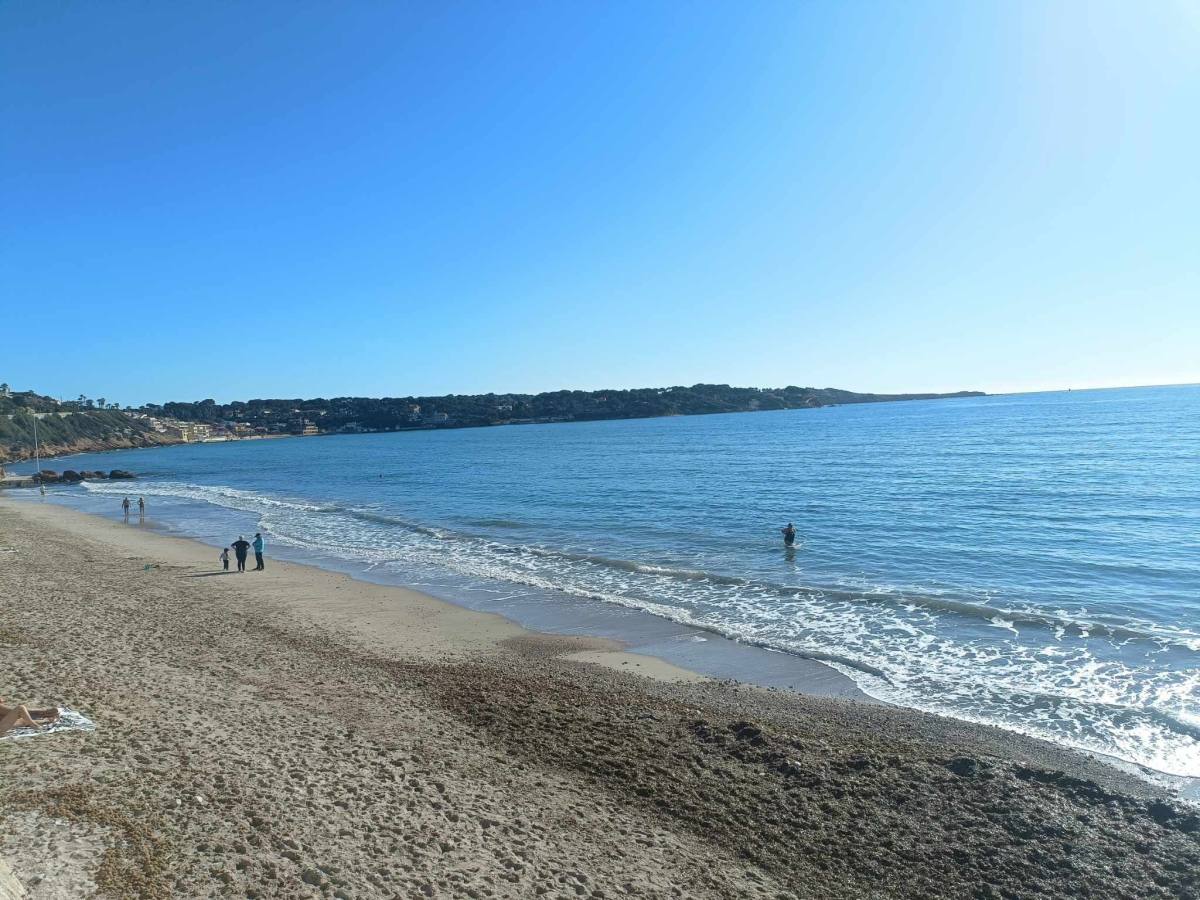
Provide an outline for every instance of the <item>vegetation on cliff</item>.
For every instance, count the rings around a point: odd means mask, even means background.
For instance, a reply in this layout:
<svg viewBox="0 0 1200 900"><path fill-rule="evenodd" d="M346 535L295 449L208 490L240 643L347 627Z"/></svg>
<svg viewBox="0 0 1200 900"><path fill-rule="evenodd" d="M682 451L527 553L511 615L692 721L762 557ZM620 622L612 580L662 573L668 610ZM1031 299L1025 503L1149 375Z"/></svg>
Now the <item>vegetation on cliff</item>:
<svg viewBox="0 0 1200 900"><path fill-rule="evenodd" d="M33 458L35 425L42 456L46 457L68 453L148 446L171 442L148 426L114 409L74 408L77 404L60 404L51 398L27 392L0 396L0 462Z"/></svg>
<svg viewBox="0 0 1200 900"><path fill-rule="evenodd" d="M515 422L614 419L805 408L841 404L967 396L979 393L886 395L790 386L782 389L739 388L726 385L699 384L687 387L586 391L559 391L536 394L497 394L375 398L262 399L221 404L208 400L187 403L174 402L144 407L143 412L197 422L237 421L263 427L301 417L317 422L321 431L356 430L373 431L432 425L464 427Z"/></svg>
<svg viewBox="0 0 1200 900"><path fill-rule="evenodd" d="M206 423L216 426L213 435L229 436L350 431L379 431L431 427L463 427L532 422L577 421L793 409L843 404L974 396L979 393L887 395L790 386L778 389L745 388L699 383L689 387L586 391L557 391L538 394L497 394L375 398L260 399L220 404L210 400L148 404L135 411L83 396L68 402L30 392L13 393L0 384L0 461L33 458L35 419L42 456L176 443L187 438L180 434L182 423Z"/></svg>

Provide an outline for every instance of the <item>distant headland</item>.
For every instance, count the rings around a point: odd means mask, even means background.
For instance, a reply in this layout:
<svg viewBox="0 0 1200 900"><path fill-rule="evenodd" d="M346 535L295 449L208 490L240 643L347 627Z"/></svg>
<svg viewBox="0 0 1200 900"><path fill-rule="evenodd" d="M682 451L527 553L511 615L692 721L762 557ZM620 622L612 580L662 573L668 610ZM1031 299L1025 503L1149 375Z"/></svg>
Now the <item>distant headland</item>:
<svg viewBox="0 0 1200 900"><path fill-rule="evenodd" d="M879 394L815 387L753 388L714 384L621 390L558 391L535 394L490 394L379 398L350 397L301 399L259 399L219 404L212 400L150 404L135 408L84 397L66 402L30 391L15 392L0 383L0 461L33 458L35 420L42 456L179 443L345 433L386 432L438 428L453 428L781 410L851 404L984 396L982 392Z"/></svg>

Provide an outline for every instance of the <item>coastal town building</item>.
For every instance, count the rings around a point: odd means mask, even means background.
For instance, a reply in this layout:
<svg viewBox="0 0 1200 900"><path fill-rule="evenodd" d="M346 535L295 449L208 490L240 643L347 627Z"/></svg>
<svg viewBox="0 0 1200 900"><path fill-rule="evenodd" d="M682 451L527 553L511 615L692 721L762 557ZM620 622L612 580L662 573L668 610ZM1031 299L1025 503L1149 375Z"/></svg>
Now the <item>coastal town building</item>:
<svg viewBox="0 0 1200 900"><path fill-rule="evenodd" d="M202 423L196 423L168 420L160 423L162 427L160 433L184 442L200 442L208 440L212 437L212 429L210 425Z"/></svg>

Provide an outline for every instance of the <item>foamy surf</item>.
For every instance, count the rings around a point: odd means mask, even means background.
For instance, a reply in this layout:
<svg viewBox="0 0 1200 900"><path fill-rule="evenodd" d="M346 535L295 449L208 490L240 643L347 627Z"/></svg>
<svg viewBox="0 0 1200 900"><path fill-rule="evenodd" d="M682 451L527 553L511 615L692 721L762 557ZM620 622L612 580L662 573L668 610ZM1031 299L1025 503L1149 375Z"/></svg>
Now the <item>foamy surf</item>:
<svg viewBox="0 0 1200 900"><path fill-rule="evenodd" d="M828 663L876 699L971 721L1000 726L1174 775L1200 777L1200 734L1189 719L1200 695L1200 674L1187 671L1200 635L1144 622L1100 623L1085 608L1044 611L934 592L916 592L891 585L792 585L655 561L623 559L592 550L519 543L417 521L376 508L316 501L237 488L173 481L139 483L138 492L152 498L200 503L249 514L275 541L303 553L336 558L410 584L449 573L481 583L515 586L552 598L594 601L648 613L701 631ZM127 486L97 482L83 486L93 496L127 494ZM511 518L495 530L520 531Z"/></svg>

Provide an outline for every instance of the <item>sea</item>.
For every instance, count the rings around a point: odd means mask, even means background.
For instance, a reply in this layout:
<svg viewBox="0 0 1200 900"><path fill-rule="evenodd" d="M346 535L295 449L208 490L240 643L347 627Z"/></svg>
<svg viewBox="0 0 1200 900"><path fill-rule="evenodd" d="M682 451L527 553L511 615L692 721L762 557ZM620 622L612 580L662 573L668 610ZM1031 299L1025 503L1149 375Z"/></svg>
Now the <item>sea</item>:
<svg viewBox="0 0 1200 900"><path fill-rule="evenodd" d="M1021 732L1168 776L1200 777L1200 385L991 396L719 415L227 442L83 455L49 464L56 469L133 469L139 480L52 487L46 499L119 519L122 496L144 496L152 525L219 546L259 530L267 536L268 555L313 563L374 581L407 585L544 630L606 634L716 675L771 682L790 660L806 661L877 700ZM795 549L785 549L780 530L792 521L800 535Z"/></svg>

